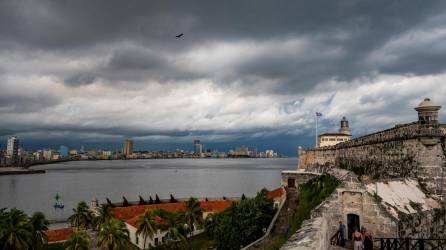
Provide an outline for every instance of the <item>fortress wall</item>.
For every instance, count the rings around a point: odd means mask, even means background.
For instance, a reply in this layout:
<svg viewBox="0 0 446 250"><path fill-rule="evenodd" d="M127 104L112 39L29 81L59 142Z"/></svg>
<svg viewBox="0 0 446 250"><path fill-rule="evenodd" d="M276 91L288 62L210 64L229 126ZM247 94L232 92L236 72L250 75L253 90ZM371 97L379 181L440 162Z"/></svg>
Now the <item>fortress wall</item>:
<svg viewBox="0 0 446 250"><path fill-rule="evenodd" d="M446 211L442 208L419 212L418 213L401 215L398 223L398 227L399 237L404 238L408 237L411 238L446 238Z"/></svg>
<svg viewBox="0 0 446 250"><path fill-rule="evenodd" d="M412 177L417 179L424 190L433 194L440 194L446 190L446 176L443 176L443 170L445 165L444 140L443 132L439 128L431 127L424 127L416 123L410 123L375 133L332 146L305 150L306 149L299 149L299 168L314 171L323 171L331 167L349 168L354 171L363 171L363 174L378 179Z"/></svg>

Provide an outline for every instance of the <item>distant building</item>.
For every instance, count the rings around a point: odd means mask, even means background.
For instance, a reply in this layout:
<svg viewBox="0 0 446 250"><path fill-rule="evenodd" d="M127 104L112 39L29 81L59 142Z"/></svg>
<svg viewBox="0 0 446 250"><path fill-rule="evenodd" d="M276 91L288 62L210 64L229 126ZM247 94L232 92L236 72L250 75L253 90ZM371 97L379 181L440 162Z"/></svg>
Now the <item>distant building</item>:
<svg viewBox="0 0 446 250"><path fill-rule="evenodd" d="M200 140L194 140L194 153L196 156L200 156L200 158L203 152L203 146L200 142Z"/></svg>
<svg viewBox="0 0 446 250"><path fill-rule="evenodd" d="M339 132L330 132L319 135L319 140L318 145L319 147L332 146L337 144L343 142L347 141L351 139L351 134L350 129L348 124L348 120L344 117L343 117L340 123L340 128Z"/></svg>
<svg viewBox="0 0 446 250"><path fill-rule="evenodd" d="M76 149L72 149L69 151L69 155L72 156L77 156L79 154L77 150Z"/></svg>
<svg viewBox="0 0 446 250"><path fill-rule="evenodd" d="M8 138L7 143L7 147L6 156L9 158L14 162L16 162L18 158L19 143L19 139L16 136L12 136Z"/></svg>
<svg viewBox="0 0 446 250"><path fill-rule="evenodd" d="M58 149L59 155L63 158L65 158L69 156L69 151L68 147L62 145L61 147L60 145L59 151Z"/></svg>
<svg viewBox="0 0 446 250"><path fill-rule="evenodd" d="M125 140L124 144L123 153L125 156L129 156L133 154L133 141L128 139L126 140Z"/></svg>
<svg viewBox="0 0 446 250"><path fill-rule="evenodd" d="M274 150L266 150L265 152L265 156L268 158L273 158L274 156Z"/></svg>
<svg viewBox="0 0 446 250"><path fill-rule="evenodd" d="M46 160L51 160L53 159L53 155L55 155L55 154L54 150L50 149L46 150L44 150L43 153L43 158Z"/></svg>

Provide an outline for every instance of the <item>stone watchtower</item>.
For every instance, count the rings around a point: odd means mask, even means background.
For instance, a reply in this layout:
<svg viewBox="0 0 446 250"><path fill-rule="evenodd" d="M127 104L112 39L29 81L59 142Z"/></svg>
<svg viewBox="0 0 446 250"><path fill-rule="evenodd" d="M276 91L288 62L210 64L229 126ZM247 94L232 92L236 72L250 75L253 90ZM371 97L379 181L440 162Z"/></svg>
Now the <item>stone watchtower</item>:
<svg viewBox="0 0 446 250"><path fill-rule="evenodd" d="M350 128L349 129L348 119L347 121L346 117L343 117L340 123L340 128L339 132L342 133L346 134L347 135L351 135Z"/></svg>
<svg viewBox="0 0 446 250"><path fill-rule="evenodd" d="M415 109L418 113L418 122L421 124L429 126L434 126L438 125L438 111L440 110L441 106L436 105L435 103L428 98L425 98Z"/></svg>

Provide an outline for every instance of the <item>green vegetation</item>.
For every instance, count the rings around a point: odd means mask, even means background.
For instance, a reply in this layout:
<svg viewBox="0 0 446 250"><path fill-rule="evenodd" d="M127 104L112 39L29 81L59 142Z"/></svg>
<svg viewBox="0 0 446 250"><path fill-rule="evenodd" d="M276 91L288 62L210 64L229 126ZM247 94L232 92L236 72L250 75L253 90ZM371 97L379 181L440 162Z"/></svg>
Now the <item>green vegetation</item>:
<svg viewBox="0 0 446 250"><path fill-rule="evenodd" d="M98 246L105 248L116 250L121 249L125 249L129 244L129 232L123 222L115 218L109 218L105 223L100 226L98 237Z"/></svg>
<svg viewBox="0 0 446 250"><path fill-rule="evenodd" d="M187 241L180 241L172 242L162 245L161 245L151 248L151 250L192 250L209 249L213 249L215 244L213 240L210 236L209 234L205 233L189 238Z"/></svg>
<svg viewBox="0 0 446 250"><path fill-rule="evenodd" d="M262 236L268 227L275 213L275 209L273 205L273 201L267 197L267 190L264 189L259 192L255 198L246 198L245 200L241 200L239 204L233 203L231 206L221 213L208 216L206 223L206 228L212 238L214 239L217 249L227 250L240 249L241 246L245 246L256 240Z"/></svg>
<svg viewBox="0 0 446 250"><path fill-rule="evenodd" d="M72 227L74 227L78 229L82 229L80 228L86 229L90 227L93 227L94 217L93 213L91 211L85 201L82 201L78 203L77 207L73 209L73 215L71 215L68 219Z"/></svg>
<svg viewBox="0 0 446 250"><path fill-rule="evenodd" d="M38 250L40 249L44 249L47 243L47 238L44 232L48 229L48 222L42 213L36 213L29 217L22 211L15 208L13 208L8 211L4 208L0 210L0 248L4 250L15 249L19 250L32 249Z"/></svg>
<svg viewBox="0 0 446 250"><path fill-rule="evenodd" d="M64 243L60 242L58 243L54 243L46 245L43 249L46 250L60 250L64 249Z"/></svg>
<svg viewBox="0 0 446 250"><path fill-rule="evenodd" d="M359 177L366 175L366 168L362 166L359 166L352 164L350 161L343 159L339 162L339 168L343 169L348 170L354 173ZM372 177L375 178L375 177L376 176Z"/></svg>
<svg viewBox="0 0 446 250"><path fill-rule="evenodd" d="M137 223L138 227L136 234L138 236L142 235L142 236L144 240L144 246L146 246L147 238L153 239L153 236L156 234L158 226L157 222L153 219L154 215L152 211L145 211L138 219L136 223Z"/></svg>
<svg viewBox="0 0 446 250"><path fill-rule="evenodd" d="M186 210L184 214L184 219L186 224L186 229L190 236L195 229L200 229L203 227L204 223L202 210L199 203L197 199L191 197L187 202L186 200Z"/></svg>
<svg viewBox="0 0 446 250"><path fill-rule="evenodd" d="M138 225L137 234L142 236L144 240L144 244L145 246L148 238L153 238L159 228L160 229L167 232L167 237L168 241L167 244L157 246L156 249L195 249L191 239L186 238L192 235L193 231L201 228L204 226L203 213L199 203L197 199L191 197L185 204L186 208L184 212L170 212L163 210L147 211L139 217L136 223ZM202 245L205 243L193 243L197 245ZM205 240L200 242L210 242Z"/></svg>
<svg viewBox="0 0 446 250"><path fill-rule="evenodd" d="M308 182L300 186L298 200L298 205L293 216L293 219L291 223L291 227L287 235L281 236L276 239L267 247L264 249L272 250L279 249L286 241L286 240L300 228L304 220L309 219L311 214L311 210L312 210L328 197L336 188L339 184L339 181L335 177L328 175L324 174L319 177Z"/></svg>
<svg viewBox="0 0 446 250"><path fill-rule="evenodd" d="M89 248L89 243L90 239L88 235L85 231L73 231L70 236L70 237L63 245L63 249L66 250L88 250Z"/></svg>

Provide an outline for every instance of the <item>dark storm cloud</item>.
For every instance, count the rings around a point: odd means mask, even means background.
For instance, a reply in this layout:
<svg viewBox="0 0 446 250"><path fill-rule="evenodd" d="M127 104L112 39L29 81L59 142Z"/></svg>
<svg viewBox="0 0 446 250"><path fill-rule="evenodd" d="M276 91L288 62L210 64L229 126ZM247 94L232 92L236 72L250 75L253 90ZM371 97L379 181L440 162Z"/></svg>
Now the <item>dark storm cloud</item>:
<svg viewBox="0 0 446 250"><path fill-rule="evenodd" d="M0 35L7 40L27 47L52 51L65 50L77 50L103 44L110 44L131 40L140 46L140 51L112 49L109 70L100 67L92 69L91 73L64 76L65 82L72 85L92 83L98 76L110 80L121 80L139 81L169 75L168 79L215 77L214 72L186 72L168 66L167 56L171 57L206 43L217 41L233 42L245 40L258 41L276 40L277 46L281 46L280 41L295 37L302 37L312 42L306 53L295 55L292 50L288 55L275 55L274 51L258 56L239 65L226 75L215 80L220 83L226 84L253 74L259 79L277 80L282 84L266 90L275 91L305 91L327 79L349 80L372 71L387 73L399 72L410 73L433 73L445 70L442 66L445 50L435 54L409 53L401 56L400 62L390 65L378 65L364 62L371 51L378 49L391 39L415 27L421 26L428 17L441 14L444 7L441 1L294 1L227 1L218 3L206 1L85 1L19 1L3 0L0 9ZM326 48L338 49L343 52L334 56L324 55ZM435 63L416 65L415 58L421 58L424 63L434 59ZM182 39L175 39L174 35L181 32L186 33Z"/></svg>
<svg viewBox="0 0 446 250"><path fill-rule="evenodd" d="M195 135L201 136L264 137L293 130L292 126L299 126L309 132L314 109L325 110L333 117L343 113L364 114L360 125L367 124L367 120L375 121L379 112L390 112L385 104L392 105L397 110L403 109L420 94L429 92L422 88L404 93L396 82L391 93L383 93L383 86L390 85L394 79L383 79L382 75L415 76L442 74L446 69L446 18L444 1L378 1L374 0L306 1L226 1L214 2L205 0L187 1L157 0L153 1L83 0L0 0L0 89L0 115L17 113L17 118L8 116L7 122L0 123L2 134L35 132L44 135L53 131L80 137L84 134L125 137L138 137L163 136L171 138L188 138ZM183 38L174 38L178 33L184 33ZM354 103L358 106L347 105L345 99ZM387 120L375 126L389 125ZM413 80L405 86L415 86ZM441 80L435 79L430 86Z"/></svg>

